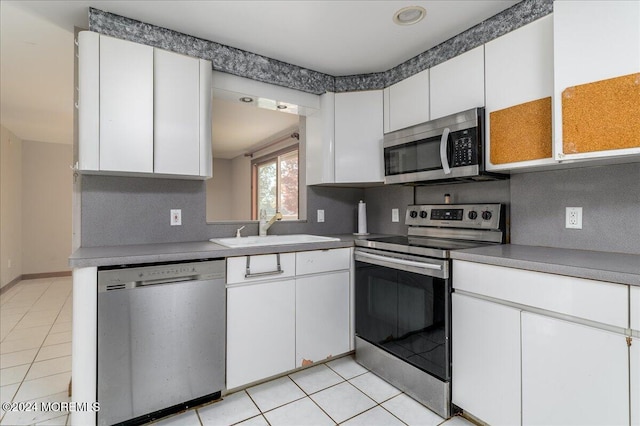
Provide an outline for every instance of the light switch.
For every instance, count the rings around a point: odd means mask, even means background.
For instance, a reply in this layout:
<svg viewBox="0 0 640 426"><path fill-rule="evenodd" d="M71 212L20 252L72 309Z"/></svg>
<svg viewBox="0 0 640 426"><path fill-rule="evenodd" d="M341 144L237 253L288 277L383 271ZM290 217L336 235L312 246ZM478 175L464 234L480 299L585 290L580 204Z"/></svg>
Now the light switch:
<svg viewBox="0 0 640 426"><path fill-rule="evenodd" d="M399 222L399 209L397 208L393 208L392 211L392 222Z"/></svg>
<svg viewBox="0 0 640 426"><path fill-rule="evenodd" d="M318 211L317 209L317 222L320 223L324 222L325 221L324 210L319 209Z"/></svg>

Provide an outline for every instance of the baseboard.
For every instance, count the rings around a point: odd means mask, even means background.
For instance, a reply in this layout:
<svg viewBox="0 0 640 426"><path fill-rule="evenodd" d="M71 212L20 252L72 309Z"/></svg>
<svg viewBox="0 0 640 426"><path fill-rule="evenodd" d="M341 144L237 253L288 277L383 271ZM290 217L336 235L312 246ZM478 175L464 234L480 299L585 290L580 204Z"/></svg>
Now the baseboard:
<svg viewBox="0 0 640 426"><path fill-rule="evenodd" d="M22 276L22 280L26 280L46 278L66 277L72 275L72 271L60 271L58 272L39 273L29 274L23 274Z"/></svg>
<svg viewBox="0 0 640 426"><path fill-rule="evenodd" d="M6 292L7 291L23 279L21 274L11 281L4 286L0 288L0 295Z"/></svg>
<svg viewBox="0 0 640 426"><path fill-rule="evenodd" d="M23 274L18 276L10 282L4 286L0 288L0 294L4 293L21 281L26 280L46 278L52 278L72 276L72 271L60 271L58 272L37 273L31 274Z"/></svg>

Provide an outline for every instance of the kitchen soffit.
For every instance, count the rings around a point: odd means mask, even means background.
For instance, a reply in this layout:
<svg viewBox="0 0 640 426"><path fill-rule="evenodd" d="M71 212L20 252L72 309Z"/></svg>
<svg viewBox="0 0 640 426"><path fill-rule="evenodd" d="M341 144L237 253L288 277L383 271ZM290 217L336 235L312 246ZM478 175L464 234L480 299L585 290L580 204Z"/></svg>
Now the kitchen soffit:
<svg viewBox="0 0 640 426"><path fill-rule="evenodd" d="M255 53L333 76L360 74L385 71L516 4L517 0L390 1L126 1L15 1L3 0L0 4L1 26L1 89L2 123L23 139L71 144L73 131L73 54L72 45L74 26L86 28L88 6ZM427 9L427 18L413 26L401 27L393 23L393 15L399 8L417 4Z"/></svg>

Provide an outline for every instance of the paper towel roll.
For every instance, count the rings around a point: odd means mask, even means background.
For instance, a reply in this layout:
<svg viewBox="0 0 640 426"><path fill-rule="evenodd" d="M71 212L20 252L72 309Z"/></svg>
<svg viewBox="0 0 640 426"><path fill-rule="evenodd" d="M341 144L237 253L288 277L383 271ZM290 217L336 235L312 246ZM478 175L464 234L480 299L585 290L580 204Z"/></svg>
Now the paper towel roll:
<svg viewBox="0 0 640 426"><path fill-rule="evenodd" d="M367 228L366 209L366 205L361 199L358 205L358 234L367 234Z"/></svg>

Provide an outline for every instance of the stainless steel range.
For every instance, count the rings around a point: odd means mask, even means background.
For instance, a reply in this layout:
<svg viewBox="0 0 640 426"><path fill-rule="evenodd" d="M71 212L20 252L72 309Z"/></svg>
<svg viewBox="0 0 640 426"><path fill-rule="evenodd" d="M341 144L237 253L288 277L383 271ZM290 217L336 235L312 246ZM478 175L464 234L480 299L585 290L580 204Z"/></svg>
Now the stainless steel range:
<svg viewBox="0 0 640 426"><path fill-rule="evenodd" d="M445 204L441 205L412 205L407 208L405 223L409 226L408 235L356 240L356 360L445 418L451 416L451 270L450 251L504 242L504 207L500 204Z"/></svg>

